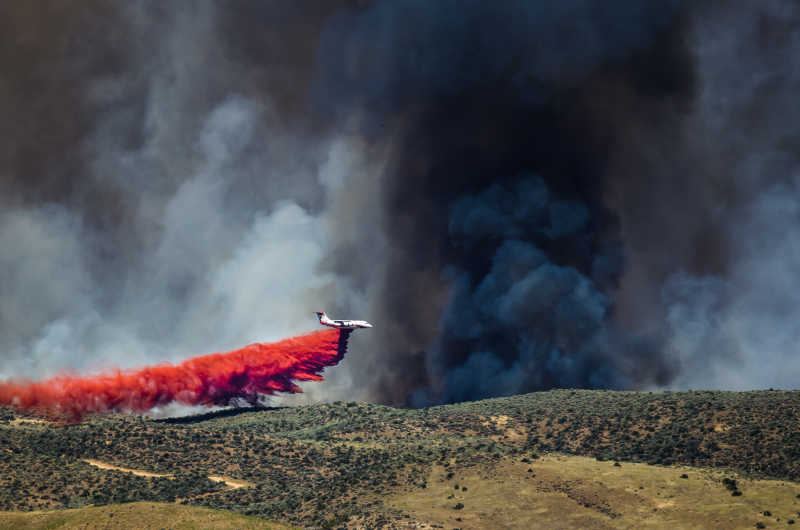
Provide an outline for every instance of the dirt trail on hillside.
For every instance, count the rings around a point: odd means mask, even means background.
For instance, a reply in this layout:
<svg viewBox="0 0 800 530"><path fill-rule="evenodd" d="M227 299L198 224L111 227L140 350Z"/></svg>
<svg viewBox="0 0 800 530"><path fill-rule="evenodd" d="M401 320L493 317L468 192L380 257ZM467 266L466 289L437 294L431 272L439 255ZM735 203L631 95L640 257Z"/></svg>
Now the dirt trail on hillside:
<svg viewBox="0 0 800 530"><path fill-rule="evenodd" d="M161 474L127 468L113 465L92 459L81 459L85 462L91 465L102 469L129 472L137 476L152 477L158 477L173 478L172 475L166 474Z"/></svg>
<svg viewBox="0 0 800 530"><path fill-rule="evenodd" d="M173 479L175 477L170 474L162 474L122 467L110 464L93 459L81 459L85 462L100 469L113 470L131 473L138 476L149 477L157 477ZM216 475L209 475L208 478L213 481L223 483L231 489L236 489L255 486L252 482Z"/></svg>
<svg viewBox="0 0 800 530"><path fill-rule="evenodd" d="M215 475L209 475L208 478L213 481L218 482L222 482L229 486L230 488L235 489L248 487L252 487L255 485L252 483L247 481L234 479L226 477Z"/></svg>
<svg viewBox="0 0 800 530"><path fill-rule="evenodd" d="M15 418L8 423L11 425L16 426L28 424L42 424L49 425L52 423L44 419L28 418Z"/></svg>

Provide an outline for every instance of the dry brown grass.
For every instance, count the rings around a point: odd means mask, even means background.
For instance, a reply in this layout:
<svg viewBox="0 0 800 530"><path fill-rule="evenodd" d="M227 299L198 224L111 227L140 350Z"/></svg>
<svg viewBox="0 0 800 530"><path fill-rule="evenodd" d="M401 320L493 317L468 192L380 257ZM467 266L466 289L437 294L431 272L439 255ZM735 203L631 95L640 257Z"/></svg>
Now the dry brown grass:
<svg viewBox="0 0 800 530"><path fill-rule="evenodd" d="M163 503L137 502L127 504L52 511L18 512L0 512L0 528L29 529L107 529L111 530L136 528L144 530L169 528L192 529L216 529L245 530L256 529L287 530L291 527L225 511Z"/></svg>
<svg viewBox="0 0 800 530"><path fill-rule="evenodd" d="M412 514L416 520L451 528L477 529L484 528L687 528L753 528L758 521L770 526L786 526L789 520L798 518L800 485L786 481L750 480L730 473L687 467L666 467L627 463L617 467L611 462L600 462L587 457L548 455L529 464L506 458L496 466L458 472L449 480L443 467L435 467L428 479L426 488L398 494L391 502L396 507ZM734 498L722 483L724 477L736 478L743 495ZM454 509L458 503L464 504L462 509Z"/></svg>

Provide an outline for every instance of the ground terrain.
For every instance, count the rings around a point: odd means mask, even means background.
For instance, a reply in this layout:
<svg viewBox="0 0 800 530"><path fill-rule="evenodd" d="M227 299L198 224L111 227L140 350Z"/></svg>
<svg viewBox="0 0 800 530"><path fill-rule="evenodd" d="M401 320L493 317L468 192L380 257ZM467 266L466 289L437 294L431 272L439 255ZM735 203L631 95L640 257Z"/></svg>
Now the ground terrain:
<svg viewBox="0 0 800 530"><path fill-rule="evenodd" d="M77 425L54 425L8 411L0 411L0 508L20 526L33 515L18 512L61 510L47 517L63 517L66 509L127 503L123 507L156 506L167 511L203 507L225 510L297 527L485 528L490 527L608 528L787 527L800 516L800 391L653 393L559 390L417 410L404 410L361 403L332 403L305 407L227 411L171 420L152 420L136 416L116 415L94 418Z"/></svg>
<svg viewBox="0 0 800 530"><path fill-rule="evenodd" d="M287 530L291 527L265 521L259 518L245 516L227 511L162 503L142 502L49 511L0 513L0 528L35 529L73 528L120 530L133 528L145 530L171 528L221 530Z"/></svg>

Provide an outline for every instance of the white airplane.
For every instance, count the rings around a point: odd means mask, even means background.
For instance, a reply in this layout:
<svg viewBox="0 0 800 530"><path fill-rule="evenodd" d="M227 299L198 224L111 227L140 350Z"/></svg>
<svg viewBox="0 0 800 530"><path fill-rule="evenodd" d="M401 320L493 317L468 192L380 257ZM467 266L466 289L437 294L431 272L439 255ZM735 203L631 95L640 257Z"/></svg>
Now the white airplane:
<svg viewBox="0 0 800 530"><path fill-rule="evenodd" d="M317 311L316 314L319 320L319 323L326 326L342 329L371 328L373 326L365 320L334 320L329 318L324 311Z"/></svg>

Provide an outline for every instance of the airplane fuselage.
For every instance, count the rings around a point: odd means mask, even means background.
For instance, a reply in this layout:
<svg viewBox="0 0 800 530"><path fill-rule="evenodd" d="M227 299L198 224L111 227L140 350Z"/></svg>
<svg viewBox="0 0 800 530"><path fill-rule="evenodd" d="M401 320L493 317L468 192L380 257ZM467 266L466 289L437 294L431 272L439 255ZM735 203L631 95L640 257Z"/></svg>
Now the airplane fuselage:
<svg viewBox="0 0 800 530"><path fill-rule="evenodd" d="M323 312L316 312L320 324L325 326L342 329L371 328L372 326L369 322L362 320L337 320L331 319Z"/></svg>

